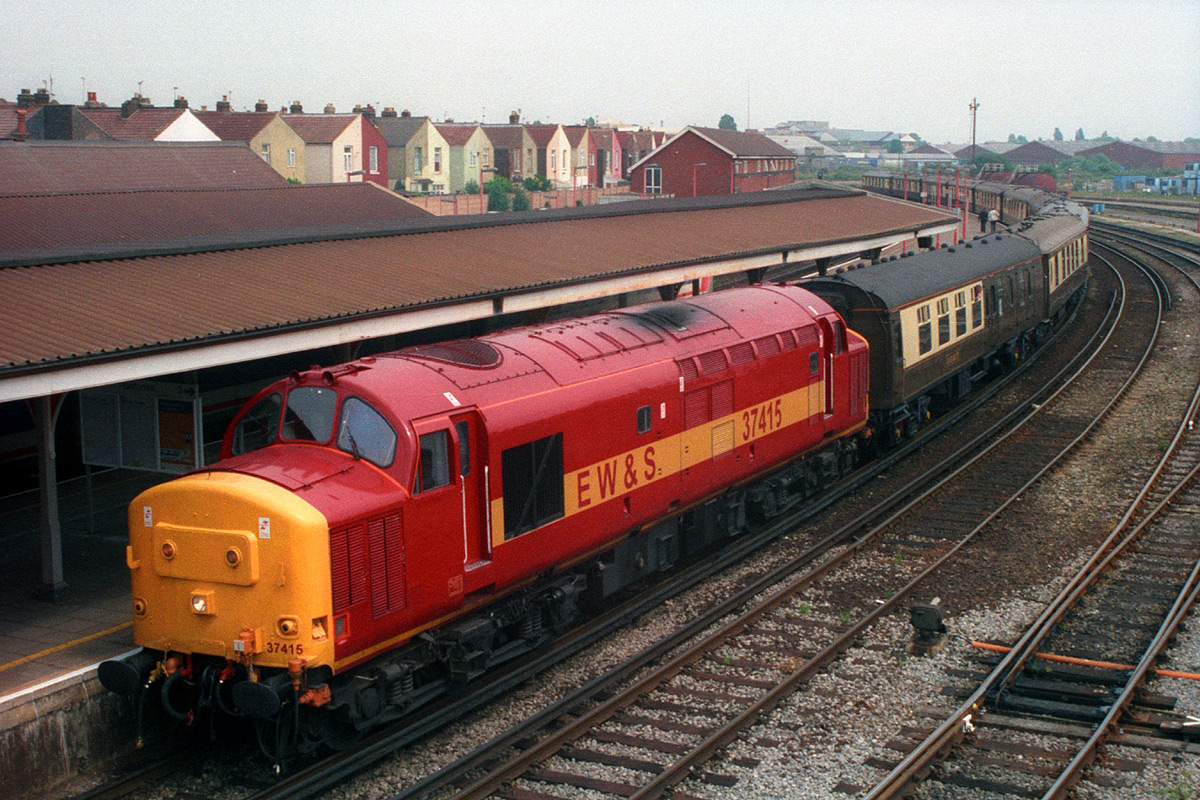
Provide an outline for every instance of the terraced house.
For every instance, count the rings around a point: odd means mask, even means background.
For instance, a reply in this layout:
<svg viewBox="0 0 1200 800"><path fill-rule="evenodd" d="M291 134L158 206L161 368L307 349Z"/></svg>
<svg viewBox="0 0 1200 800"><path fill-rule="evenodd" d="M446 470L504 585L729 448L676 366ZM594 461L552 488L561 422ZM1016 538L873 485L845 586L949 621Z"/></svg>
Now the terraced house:
<svg viewBox="0 0 1200 800"><path fill-rule="evenodd" d="M450 147L428 116L413 117L407 110L397 115L394 109L386 108L374 123L388 146L389 184L396 191L417 194L440 194L449 191L450 172L448 159Z"/></svg>
<svg viewBox="0 0 1200 800"><path fill-rule="evenodd" d="M218 111L195 111L194 115L223 141L244 143L267 164L286 179L296 182L305 182L305 142L296 131L283 120L278 112L267 111L266 104L260 100L254 112L237 112L230 109L228 102L218 102Z"/></svg>
<svg viewBox="0 0 1200 800"><path fill-rule="evenodd" d="M483 167L489 166L491 161L491 142L479 124L461 124L444 123L433 125L448 145L449 177L448 192L462 192L467 182L474 180L481 184L493 177L490 173L483 175L481 171Z"/></svg>

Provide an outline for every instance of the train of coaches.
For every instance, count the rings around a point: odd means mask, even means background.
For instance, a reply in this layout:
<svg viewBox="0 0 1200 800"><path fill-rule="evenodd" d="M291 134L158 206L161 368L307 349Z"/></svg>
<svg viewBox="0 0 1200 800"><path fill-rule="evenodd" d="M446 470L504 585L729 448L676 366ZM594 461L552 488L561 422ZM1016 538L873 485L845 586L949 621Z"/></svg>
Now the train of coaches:
<svg viewBox="0 0 1200 800"><path fill-rule="evenodd" d="M851 470L864 450L912 436L939 402L953 402L989 373L1023 356L1082 293L1087 257L1087 213L1079 206L1033 190L972 184L971 210L994 206L1004 214L1005 229L964 243L896 256L792 284L763 284L378 355L327 369L313 368L266 387L240 412L225 435L221 461L142 493L130 506L128 560L137 656L102 664L99 677L107 687L187 721L203 710L256 720L270 756L338 744L537 646L619 591L821 491ZM883 176L867 176L867 189L898 195L900 188Z"/></svg>

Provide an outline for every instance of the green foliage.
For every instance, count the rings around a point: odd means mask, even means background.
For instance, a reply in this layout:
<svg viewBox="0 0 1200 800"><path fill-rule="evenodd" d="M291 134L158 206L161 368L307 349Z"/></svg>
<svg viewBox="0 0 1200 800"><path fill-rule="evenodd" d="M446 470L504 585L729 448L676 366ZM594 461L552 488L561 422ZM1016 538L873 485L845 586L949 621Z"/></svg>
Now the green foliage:
<svg viewBox="0 0 1200 800"><path fill-rule="evenodd" d="M1076 130L1075 136L1075 141L1085 141L1086 139L1083 129L1081 127Z"/></svg>
<svg viewBox="0 0 1200 800"><path fill-rule="evenodd" d="M1056 141L1064 141L1064 136L1060 128L1055 127L1053 135L1053 139Z"/></svg>
<svg viewBox="0 0 1200 800"><path fill-rule="evenodd" d="M725 130L730 130L734 131L738 130L736 122L733 116L727 113L719 119L718 128Z"/></svg>
<svg viewBox="0 0 1200 800"><path fill-rule="evenodd" d="M397 193L402 193L402 194L406 192L403 179L398 179L395 184L394 189Z"/></svg>
<svg viewBox="0 0 1200 800"><path fill-rule="evenodd" d="M302 183L299 179L293 178L286 178L287 183L294 185L299 185Z"/></svg>
<svg viewBox="0 0 1200 800"><path fill-rule="evenodd" d="M467 181L464 187L464 192L471 194L478 194L481 188L479 182L475 178Z"/></svg>
<svg viewBox="0 0 1200 800"><path fill-rule="evenodd" d="M595 118L590 116L585 119L585 125L589 128L595 128L597 124Z"/></svg>
<svg viewBox="0 0 1200 800"><path fill-rule="evenodd" d="M485 184L484 189L488 196L488 211L509 211L510 203L511 181L503 176L497 176Z"/></svg>
<svg viewBox="0 0 1200 800"><path fill-rule="evenodd" d="M551 181L545 175L536 175L525 178L523 184L525 189L531 192L536 191L549 191L552 187Z"/></svg>
<svg viewBox="0 0 1200 800"><path fill-rule="evenodd" d="M1200 792L1195 789L1184 779L1180 779L1167 786L1155 789L1154 792L1155 796L1164 800L1194 800L1200 796Z"/></svg>
<svg viewBox="0 0 1200 800"><path fill-rule="evenodd" d="M903 144L898 140L890 140L886 146L886 152L891 153L903 153L904 151Z"/></svg>
<svg viewBox="0 0 1200 800"><path fill-rule="evenodd" d="M996 163L1003 164L1006 171L1012 171L1013 167L1012 162L1004 156L987 151L978 151L971 163L976 167L980 167L984 164Z"/></svg>
<svg viewBox="0 0 1200 800"><path fill-rule="evenodd" d="M1047 165L1039 165L1039 171L1054 175L1060 182L1066 180L1069 171L1072 182L1097 180L1110 178L1122 171L1121 167L1102 153L1085 157L1077 156L1067 159L1053 166Z"/></svg>
<svg viewBox="0 0 1200 800"><path fill-rule="evenodd" d="M1151 135L1146 137L1146 141L1149 142L1159 142L1160 140L1156 137Z"/></svg>
<svg viewBox="0 0 1200 800"><path fill-rule="evenodd" d="M1189 143L1200 143L1200 138L1196 137L1189 137L1184 138L1184 142Z"/></svg>
<svg viewBox="0 0 1200 800"><path fill-rule="evenodd" d="M1011 143L1022 144L1028 143L1028 139L1023 135L1018 135L1014 133L1010 133L1007 141Z"/></svg>
<svg viewBox="0 0 1200 800"><path fill-rule="evenodd" d="M530 196L523 186L517 186L514 191L512 202L512 211L525 211L530 210L531 206Z"/></svg>

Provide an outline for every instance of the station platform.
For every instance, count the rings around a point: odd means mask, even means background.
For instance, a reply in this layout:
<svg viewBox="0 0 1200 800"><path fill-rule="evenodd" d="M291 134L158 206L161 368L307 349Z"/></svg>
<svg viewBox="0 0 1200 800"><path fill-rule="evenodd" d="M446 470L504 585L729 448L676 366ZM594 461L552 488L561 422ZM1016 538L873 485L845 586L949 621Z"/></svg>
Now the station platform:
<svg viewBox="0 0 1200 800"><path fill-rule="evenodd" d="M125 547L128 541L126 511L129 501L145 488L164 480L169 476L114 469L93 475L90 494L84 477L59 484L64 576L68 589L65 598L53 604L36 598L42 585L41 574L38 496L36 491L9 497L0 512L0 543L5 555L0 561L0 634L0 705L25 691L133 649L129 574L125 564Z"/></svg>

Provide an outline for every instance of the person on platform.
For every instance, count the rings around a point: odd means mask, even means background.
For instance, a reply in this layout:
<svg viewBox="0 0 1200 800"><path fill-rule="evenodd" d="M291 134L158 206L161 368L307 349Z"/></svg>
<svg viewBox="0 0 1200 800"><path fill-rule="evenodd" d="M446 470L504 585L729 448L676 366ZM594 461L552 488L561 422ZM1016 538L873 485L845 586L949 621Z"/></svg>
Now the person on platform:
<svg viewBox="0 0 1200 800"><path fill-rule="evenodd" d="M990 224L990 232L995 233L1000 216L997 210L993 208L988 213L988 220Z"/></svg>

